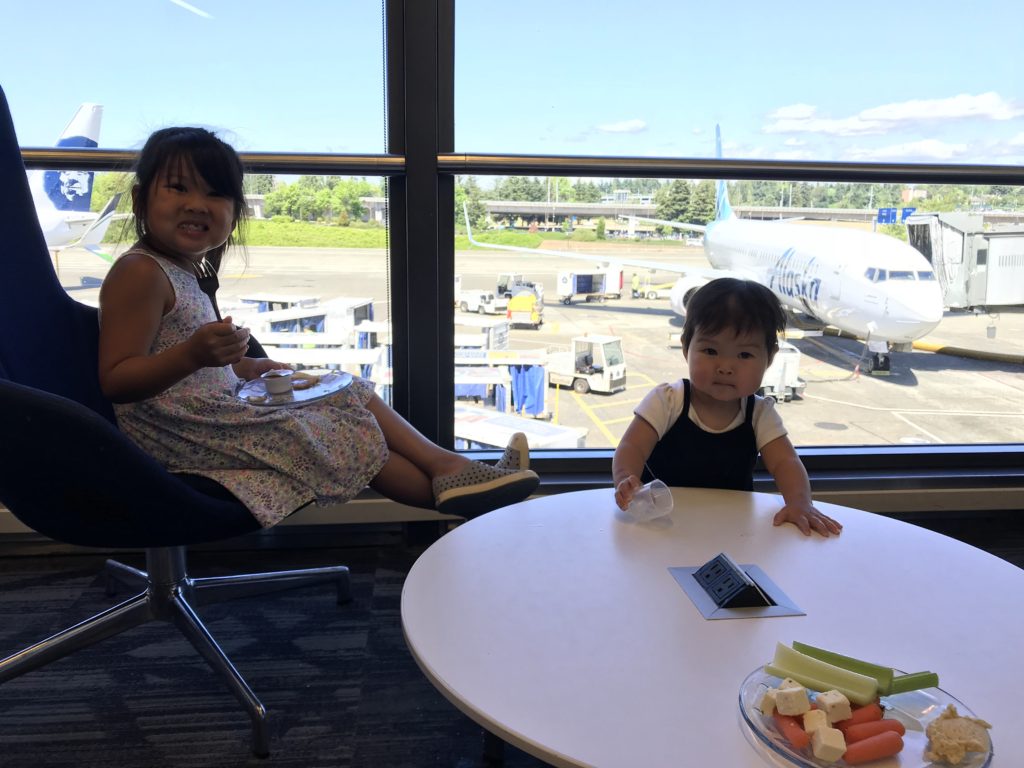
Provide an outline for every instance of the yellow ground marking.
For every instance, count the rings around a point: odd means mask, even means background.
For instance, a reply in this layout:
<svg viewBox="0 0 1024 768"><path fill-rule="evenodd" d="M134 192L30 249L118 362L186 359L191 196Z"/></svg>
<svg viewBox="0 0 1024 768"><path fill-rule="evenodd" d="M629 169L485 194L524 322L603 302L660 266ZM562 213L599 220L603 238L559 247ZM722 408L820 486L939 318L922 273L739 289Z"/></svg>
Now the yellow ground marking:
<svg viewBox="0 0 1024 768"><path fill-rule="evenodd" d="M625 406L633 406L641 401L643 397L627 400L619 399L613 402L591 405L584 399L585 396L572 392L573 399L584 414L607 439L611 444L615 446L616 440L606 425L620 424L631 421L633 417L631 411L628 416L611 419L600 419L598 415L599 411L611 408L621 408ZM643 389L644 396L655 381L645 374L634 374L646 380L645 384L633 386L627 386L627 391L634 389Z"/></svg>
<svg viewBox="0 0 1024 768"><path fill-rule="evenodd" d="M607 428L604 422L598 419L596 415L595 410L588 405L582 396L577 393L573 392L573 398L582 411L608 441L611 445L615 445L616 441L614 436Z"/></svg>

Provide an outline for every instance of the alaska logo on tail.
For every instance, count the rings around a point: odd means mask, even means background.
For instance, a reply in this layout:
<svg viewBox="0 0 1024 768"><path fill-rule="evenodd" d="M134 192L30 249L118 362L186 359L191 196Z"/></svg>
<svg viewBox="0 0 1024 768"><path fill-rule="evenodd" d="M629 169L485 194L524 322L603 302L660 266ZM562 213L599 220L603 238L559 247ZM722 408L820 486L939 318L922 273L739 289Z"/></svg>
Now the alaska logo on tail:
<svg viewBox="0 0 1024 768"><path fill-rule="evenodd" d="M88 212L90 209L93 179L93 172L48 170L43 173L43 190L56 209L62 211ZM62 133L56 145L62 148L94 148L98 146L99 129L102 116L102 106L94 104L83 104Z"/></svg>
<svg viewBox="0 0 1024 768"><path fill-rule="evenodd" d="M94 173L90 171L66 170L29 171L28 176L38 219L48 247L54 250L80 245L95 246L101 241L111 221L120 195L115 195L100 214L91 212ZM98 144L103 108L100 104L84 103L78 109L59 137L55 146L73 148L96 148Z"/></svg>

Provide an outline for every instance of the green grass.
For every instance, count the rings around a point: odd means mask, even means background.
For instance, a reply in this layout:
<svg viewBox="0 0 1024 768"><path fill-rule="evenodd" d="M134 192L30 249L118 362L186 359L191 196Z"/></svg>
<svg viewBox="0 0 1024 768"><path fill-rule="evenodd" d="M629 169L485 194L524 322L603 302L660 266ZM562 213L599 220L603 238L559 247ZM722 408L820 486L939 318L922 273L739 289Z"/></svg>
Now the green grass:
<svg viewBox="0 0 1024 768"><path fill-rule="evenodd" d="M386 244L386 232L383 227L331 226L307 222L260 220L249 220L245 234L245 243L249 246L308 247L339 248L384 248Z"/></svg>
<svg viewBox="0 0 1024 768"><path fill-rule="evenodd" d="M386 248L386 229L375 225L357 224L345 227L308 222L263 219L248 221L245 236L245 246L343 248ZM544 242L557 240L594 241L593 232L578 230L571 237L562 232L531 233L519 231L497 230L486 232L474 233L474 239L486 243L531 248L541 248ZM134 239L134 232L130 221L119 222L109 228L103 241L108 243L119 242L131 243ZM681 246L682 242L669 240L641 241L607 240L606 243L622 243L631 246ZM472 248L466 234L457 234L455 238L455 250L468 250ZM122 232L125 223L129 226Z"/></svg>

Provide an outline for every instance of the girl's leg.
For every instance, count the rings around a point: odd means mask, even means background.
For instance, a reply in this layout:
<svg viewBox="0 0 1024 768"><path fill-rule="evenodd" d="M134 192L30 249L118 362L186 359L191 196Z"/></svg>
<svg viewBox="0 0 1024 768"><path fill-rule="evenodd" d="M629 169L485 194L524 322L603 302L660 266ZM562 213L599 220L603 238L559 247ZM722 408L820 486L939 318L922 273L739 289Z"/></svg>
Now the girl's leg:
<svg viewBox="0 0 1024 768"><path fill-rule="evenodd" d="M402 457L429 479L456 472L468 463L469 459L459 454L442 448L429 440L375 394L365 406L373 415L380 427L390 451Z"/></svg>
<svg viewBox="0 0 1024 768"><path fill-rule="evenodd" d="M396 412L374 395L365 406L377 420L391 454L385 466L370 485L392 499L417 506L433 508L440 512L471 517L523 500L536 489L539 479L535 473L526 469L498 468L471 460L457 453L441 448L426 438Z"/></svg>
<svg viewBox="0 0 1024 768"><path fill-rule="evenodd" d="M429 509L434 509L435 503L431 478L398 452L391 452L387 462L370 484L374 490L395 501L412 506Z"/></svg>

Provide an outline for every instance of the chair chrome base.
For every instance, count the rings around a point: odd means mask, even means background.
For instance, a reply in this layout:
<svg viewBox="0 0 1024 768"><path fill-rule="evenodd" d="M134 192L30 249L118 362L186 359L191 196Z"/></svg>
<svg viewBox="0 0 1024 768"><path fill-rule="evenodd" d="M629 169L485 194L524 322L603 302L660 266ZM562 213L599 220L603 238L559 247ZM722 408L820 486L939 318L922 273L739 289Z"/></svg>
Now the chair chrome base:
<svg viewBox="0 0 1024 768"><path fill-rule="evenodd" d="M58 633L0 661L0 684L100 641L152 620L160 620L174 623L225 683L249 714L253 724L252 751L257 757L266 757L269 753L266 710L262 704L211 635L192 607L234 598L332 581L337 582L337 601L339 605L351 600L348 567L340 566L193 579L187 575L184 546L146 549L147 568L145 572L113 560L106 562L107 594L113 594L115 582L143 588L142 592L101 613Z"/></svg>

